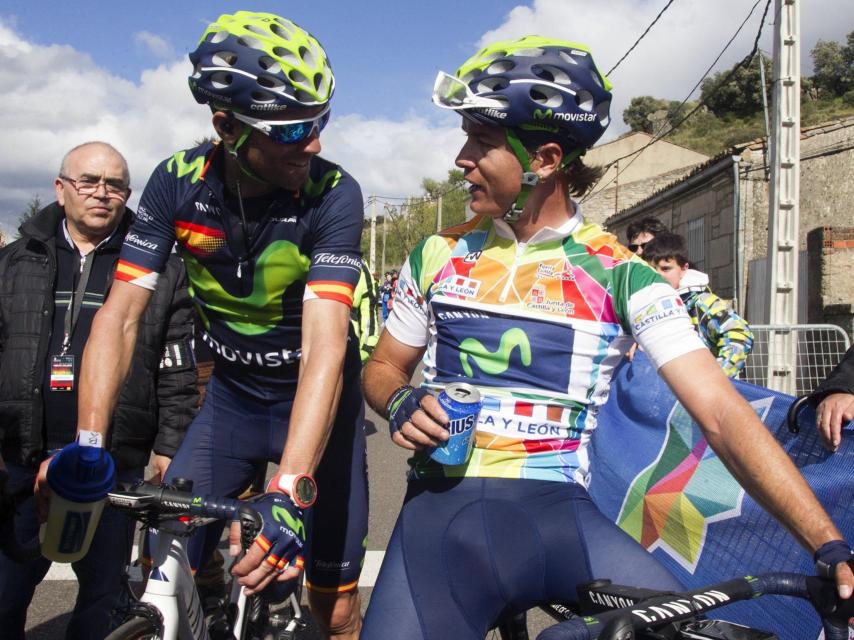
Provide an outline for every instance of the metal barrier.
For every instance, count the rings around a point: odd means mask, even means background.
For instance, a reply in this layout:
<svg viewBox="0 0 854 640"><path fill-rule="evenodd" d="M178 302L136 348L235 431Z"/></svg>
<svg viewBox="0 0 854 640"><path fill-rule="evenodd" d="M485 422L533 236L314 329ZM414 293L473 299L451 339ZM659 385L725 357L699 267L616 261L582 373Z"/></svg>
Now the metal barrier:
<svg viewBox="0 0 854 640"><path fill-rule="evenodd" d="M804 395L812 392L840 361L850 345L849 337L841 327L829 324L803 325L750 325L754 336L754 343L740 378L757 385L770 386L770 376L772 371L795 371L795 395ZM796 343L796 363L769 363L769 342L775 333L790 334Z"/></svg>

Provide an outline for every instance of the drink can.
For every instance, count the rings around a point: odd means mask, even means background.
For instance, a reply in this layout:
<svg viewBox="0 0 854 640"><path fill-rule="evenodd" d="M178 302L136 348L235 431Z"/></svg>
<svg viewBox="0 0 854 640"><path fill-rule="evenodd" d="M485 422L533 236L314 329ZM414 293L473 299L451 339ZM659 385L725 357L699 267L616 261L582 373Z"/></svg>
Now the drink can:
<svg viewBox="0 0 854 640"><path fill-rule="evenodd" d="M450 422L447 426L450 436L444 446L435 448L430 457L434 460L444 465L459 465L467 462L471 454L473 447L475 431L482 405L480 394L476 388L469 384L463 383L449 383L438 396L438 401L448 416Z"/></svg>

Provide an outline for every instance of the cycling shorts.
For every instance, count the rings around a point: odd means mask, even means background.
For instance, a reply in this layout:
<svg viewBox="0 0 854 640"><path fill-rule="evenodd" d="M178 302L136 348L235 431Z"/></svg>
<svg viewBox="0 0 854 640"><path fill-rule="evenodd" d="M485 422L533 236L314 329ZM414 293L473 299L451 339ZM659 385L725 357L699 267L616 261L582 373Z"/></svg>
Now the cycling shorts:
<svg viewBox="0 0 854 640"><path fill-rule="evenodd" d="M523 479L465 478L410 481L405 501L394 530L368 607L361 640L388 638L388 629L395 628L395 637L404 640L482 640L504 611L521 612L545 602L573 602L577 584L608 577L616 583L666 590L682 590L682 586L650 553L600 513L583 487L577 484Z"/></svg>
<svg viewBox="0 0 854 640"><path fill-rule="evenodd" d="M317 502L306 513L307 546L305 556L307 588L325 593L356 589L364 555L368 521L368 496L364 410L358 374L346 376L334 425L322 459L315 473L318 490ZM169 467L166 477L171 480L177 477L193 479L193 492L198 495L237 496L247 489L257 476L264 473L268 462L279 463L285 443L293 397L274 403L265 402L246 397L213 375L208 385L203 405ZM193 570L202 566L218 544L225 522L218 522L197 531L190 540L188 552Z"/></svg>

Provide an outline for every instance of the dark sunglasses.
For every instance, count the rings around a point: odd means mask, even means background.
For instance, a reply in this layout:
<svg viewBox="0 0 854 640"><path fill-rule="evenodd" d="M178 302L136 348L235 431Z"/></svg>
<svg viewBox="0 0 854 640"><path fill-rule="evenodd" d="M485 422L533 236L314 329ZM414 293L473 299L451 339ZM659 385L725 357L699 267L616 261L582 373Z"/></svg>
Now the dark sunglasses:
<svg viewBox="0 0 854 640"><path fill-rule="evenodd" d="M632 252L637 254L638 250L644 247L648 244L649 241L641 243L631 243L627 245L627 248Z"/></svg>

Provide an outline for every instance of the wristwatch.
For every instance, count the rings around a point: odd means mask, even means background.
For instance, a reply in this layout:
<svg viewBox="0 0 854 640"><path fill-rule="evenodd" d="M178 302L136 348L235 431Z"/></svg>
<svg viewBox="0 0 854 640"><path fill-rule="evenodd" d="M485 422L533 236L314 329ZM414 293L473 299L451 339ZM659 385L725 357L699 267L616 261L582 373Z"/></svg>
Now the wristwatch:
<svg viewBox="0 0 854 640"><path fill-rule="evenodd" d="M280 491L288 495L294 504L302 509L306 509L312 506L316 500L317 496L317 485L313 477L308 474L278 474L273 477L268 485L267 490Z"/></svg>

